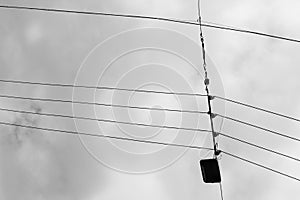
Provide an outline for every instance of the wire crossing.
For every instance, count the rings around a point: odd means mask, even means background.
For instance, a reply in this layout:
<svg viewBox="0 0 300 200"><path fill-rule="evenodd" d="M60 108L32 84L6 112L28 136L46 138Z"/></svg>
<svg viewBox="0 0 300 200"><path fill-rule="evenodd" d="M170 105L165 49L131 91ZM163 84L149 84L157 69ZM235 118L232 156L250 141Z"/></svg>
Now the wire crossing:
<svg viewBox="0 0 300 200"><path fill-rule="evenodd" d="M17 113L28 114L43 116L52 117L58 117L74 119L85 120L97 121L111 123L118 123L130 125L136 125L136 123L128 122L124 122L112 120L104 119L99 119L87 117L77 116L66 115L50 113L45 113L29 111L3 108L0 107L0 111L4 111ZM229 135L221 132L216 133L224 137L237 141L260 149L275 154L300 162L300 159L295 157L290 156L286 154L269 149L249 142ZM177 127L149 125L147 124L140 124L139 122L139 126L143 126L159 128L173 129L191 131L211 132L210 130L198 129L189 128Z"/></svg>
<svg viewBox="0 0 300 200"><path fill-rule="evenodd" d="M82 132L67 130L50 128L33 126L25 125L18 124L0 121L0 125L9 126L14 126L23 128L39 130L47 132L60 133L64 134L77 135L89 136L93 137L104 138L120 140L135 142L152 144L156 145L160 145L177 147L193 149L200 150L208 150L213 151L213 149L208 147L202 147L198 146L186 145L172 143L158 142L159 141L141 140L137 139L122 137L118 137L107 135L101 135L94 133L90 133ZM300 179L296 177L292 176L265 166L236 155L225 151L221 150L224 154L249 163L265 169L286 177L300 182Z"/></svg>
<svg viewBox="0 0 300 200"><path fill-rule="evenodd" d="M141 15L119 14L114 13L96 12L88 11L68 10L64 9L44 8L34 7L24 6L4 5L0 5L0 8L7 9L28 10L34 11L53 12L57 13L74 14L75 14L102 16L118 17L129 18L142 19L155 20L175 23L199 26L199 22L193 21L175 19L159 17L147 16ZM296 43L300 43L300 40L282 36L255 31L237 28L233 28L226 25L218 25L214 23L209 24L211 23L207 22L209 23L201 23L201 26L210 28L223 30L243 33L248 34L256 35L270 38L287 41Z"/></svg>
<svg viewBox="0 0 300 200"><path fill-rule="evenodd" d="M201 17L200 0L198 0L198 13L199 29L199 33L200 41L202 49L202 57L203 65L202 65L204 72L205 75L204 80L205 89L207 98L208 112L210 124L212 135L212 139L214 150L214 158L216 158L218 156L219 152L217 148L218 145L215 138L217 136L214 129L213 116L212 112L211 101L209 89L209 83L210 81L208 75L206 60L206 54L204 38L202 29L202 25L201 21L202 19Z"/></svg>
<svg viewBox="0 0 300 200"><path fill-rule="evenodd" d="M150 93L158 94L171 95L186 96L207 97L207 94L194 93L178 92L169 92L165 91L147 90L136 89L120 88L116 87L96 86L76 85L70 84L54 83L40 82L26 81L18 80L14 80L0 79L0 82L4 83L21 84L36 85L53 87L78 88L87 89L108 90L125 91L129 92ZM218 99L233 103L247 107L264 112L278 116L291 120L298 122L300 122L300 119L282 114L262 108L241 102L227 98L215 95L210 95L211 100L212 99ZM21 97L16 97L19 98Z"/></svg>

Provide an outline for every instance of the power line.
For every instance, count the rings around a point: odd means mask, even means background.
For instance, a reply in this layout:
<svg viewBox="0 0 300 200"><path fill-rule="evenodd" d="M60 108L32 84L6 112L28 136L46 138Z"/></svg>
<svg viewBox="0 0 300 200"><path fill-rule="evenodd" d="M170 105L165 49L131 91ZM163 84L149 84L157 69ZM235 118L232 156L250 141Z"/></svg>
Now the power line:
<svg viewBox="0 0 300 200"><path fill-rule="evenodd" d="M80 132L76 131L66 130L50 128L41 127L25 125L11 123L0 121L0 124L3 125L10 126L14 126L24 128L33 129L50 132L55 132L67 134L76 135L92 136L95 137L112 139L128 141L143 143L153 144L160 145L168 146L179 147L185 148L203 150L201 149L209 150L213 150L213 149L206 147L194 146L190 145L186 145L171 143L160 142L156 141L146 140L142 140L130 138L113 136L107 135L100 135L93 133Z"/></svg>
<svg viewBox="0 0 300 200"><path fill-rule="evenodd" d="M212 135L212 139L214 151L214 158L216 159L220 152L217 148L218 144L215 138L217 135L214 130L213 117L211 102L212 98L210 96L209 90L208 86L210 81L209 81L207 69L206 60L206 55L204 38L202 28L201 5L200 7L200 3L201 4L200 0L198 0L198 7L197 5L198 11L198 18L199 24L200 40L202 48L202 53L203 67L205 75L204 86L205 84L205 89L207 97L208 111L211 129ZM223 193L223 191L221 181L220 181L219 185L221 200L224 200Z"/></svg>
<svg viewBox="0 0 300 200"><path fill-rule="evenodd" d="M295 137L290 136L279 132L278 131L274 131L266 128L255 125L254 124L243 121L230 117L219 114L214 114L221 117L225 119L231 120L245 125L256 128L257 129L263 130L263 131L271 133L275 135L277 135L283 137L300 142L300 139Z"/></svg>
<svg viewBox="0 0 300 200"><path fill-rule="evenodd" d="M34 129L49 132L54 132L67 134L76 135L80 135L96 137L120 140L129 141L135 142L152 144L168 146L179 147L192 149L203 150L213 150L212 148L196 146L171 143L160 142L156 141L144 140L134 139L132 138L120 137L105 135L98 135L98 134L82 132L67 130L58 129L41 127L25 125L11 123L0 121L0 124L3 125L10 126L14 126L23 128ZM221 151L225 154L230 156L241 160L257 166L273 172L278 174L295 180L300 181L300 179L273 169L241 157L225 151Z"/></svg>
<svg viewBox="0 0 300 200"><path fill-rule="evenodd" d="M134 106L115 104L111 104L92 102L84 101L66 100L62 99L46 98L25 97L20 96L8 95L1 95L0 93L0 98L18 99L25 100L39 101L46 102L65 103L71 103L85 105L101 106L110 107L123 108L138 109L143 110L160 111L177 112L182 113L201 114L207 114L207 111L187 110L172 109L166 108L144 107L140 106Z"/></svg>
<svg viewBox="0 0 300 200"><path fill-rule="evenodd" d="M275 173L286 177L300 182L300 178L295 177L291 175L281 172L270 167L265 166L261 164L255 162L241 157L237 155L221 150L223 151L221 152L227 155L243 161L257 166L265 169L269 171L271 171Z"/></svg>
<svg viewBox="0 0 300 200"><path fill-rule="evenodd" d="M29 114L46 116L51 117L59 117L75 119L86 120L99 121L97 122L113 123L122 124L138 126L149 127L155 128L170 129L178 130L191 131L207 132L211 132L210 130L194 128L189 128L172 126L158 125L154 125L141 123L129 122L120 121L107 119L102 119L86 117L78 116L64 115L60 114L48 113L43 113L28 111L22 110L8 109L4 108L0 108L1 111L5 111L18 113Z"/></svg>
<svg viewBox="0 0 300 200"><path fill-rule="evenodd" d="M136 125L136 123L128 122L124 122L112 120L103 119L99 119L87 117L75 116L66 115L50 113L41 113L30 111L19 110L3 108L0 107L0 111L5 111L19 113L26 114L30 114L43 116L54 117L59 117L75 119L86 120L97 121L113 123L125 123L129 125ZM300 159L269 149L252 143L246 141L220 132L217 132L217 134L222 135L220 136L226 137L251 146L270 152L293 160L300 162ZM179 129L195 131L210 132L212 132L208 130L198 129L187 128L175 127L166 127L164 128L173 129ZM157 127L156 125L140 124L138 125L142 126L146 126ZM160 126L157 128L162 128L162 126L157 125Z"/></svg>
<svg viewBox="0 0 300 200"><path fill-rule="evenodd" d="M294 117L289 116L275 112L262 108L255 106L254 106L244 103L234 100L233 100L226 98L218 96L213 96L213 97L223 100L233 103L248 107L254 109L265 112L271 114L279 116L285 118L299 122L300 122L300 119L298 119Z"/></svg>
<svg viewBox="0 0 300 200"><path fill-rule="evenodd" d="M213 150L212 148L196 146L171 143L160 142L156 141L144 140L134 139L132 138L120 137L105 135L100 135L92 133L81 132L68 130L57 129L41 127L25 125L11 123L0 121L0 124L3 125L10 126L14 126L24 128L33 129L50 132L64 133L65 134L78 135L91 136L95 137L112 139L128 141L143 143L153 144L160 145L178 147L193 149L202 150ZM230 156L241 160L257 166L273 172L278 174L295 180L300 181L300 179L292 176L273 169L257 163L225 151L221 151L225 154Z"/></svg>
<svg viewBox="0 0 300 200"><path fill-rule="evenodd" d="M8 9L29 10L42 11L47 12L68 13L74 14L93 15L104 16L119 17L128 18L145 19L163 21L175 23L185 24L192 25L196 25L200 26L198 22L194 22L192 21L175 19L159 17L147 16L140 15L120 14L110 13L98 12L86 11L70 10L62 9L44 8L34 7L22 6L4 5L0 5L0 8ZM261 32L242 29L236 28L232 28L226 25L215 25L207 23L202 23L201 25L205 27L224 30L256 35L267 37L275 39L288 41L298 43L300 43L300 40L287 37L280 36Z"/></svg>
<svg viewBox="0 0 300 200"><path fill-rule="evenodd" d="M224 137L229 138L233 140L235 140L242 143L252 146L256 148L258 148L262 150L267 151L271 153L276 154L280 156L286 157L286 158L294 160L298 162L300 162L300 159L289 155L285 154L282 153L265 147L252 143L249 142L232 136L228 135L224 133L217 133L220 135Z"/></svg>
<svg viewBox="0 0 300 200"><path fill-rule="evenodd" d="M151 90L133 89L121 88L117 87L99 86L94 86L78 85L66 84L56 83L36 82L29 81L13 80L8 80L0 79L0 82L8 83L21 84L37 85L55 87L64 87L77 88L88 89L107 90L111 90L124 91L131 92L150 93L160 94L173 95L192 96L198 96L202 97L207 96L204 94L195 93L175 92L171 92L161 91Z"/></svg>

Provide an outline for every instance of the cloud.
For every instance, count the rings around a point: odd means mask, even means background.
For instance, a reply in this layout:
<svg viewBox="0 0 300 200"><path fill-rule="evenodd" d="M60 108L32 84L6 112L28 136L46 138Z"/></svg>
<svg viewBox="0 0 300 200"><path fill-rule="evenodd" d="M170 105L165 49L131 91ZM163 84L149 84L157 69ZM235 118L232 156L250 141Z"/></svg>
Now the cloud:
<svg viewBox="0 0 300 200"><path fill-rule="evenodd" d="M82 150L77 139L58 137L58 140L49 139L53 133L47 133L36 130L27 129L16 127L2 127L0 141L1 145L0 150L0 158L1 162L0 171L0 182L3 198L9 200L22 199L27 200L52 199L56 200L65 199L86 199L96 191L99 192L99 186L104 183L104 176L100 176L99 166L90 165L89 158ZM12 122L20 125L39 126L41 119L32 115L20 114L15 116ZM43 110L36 104L32 104L29 109L37 113Z"/></svg>

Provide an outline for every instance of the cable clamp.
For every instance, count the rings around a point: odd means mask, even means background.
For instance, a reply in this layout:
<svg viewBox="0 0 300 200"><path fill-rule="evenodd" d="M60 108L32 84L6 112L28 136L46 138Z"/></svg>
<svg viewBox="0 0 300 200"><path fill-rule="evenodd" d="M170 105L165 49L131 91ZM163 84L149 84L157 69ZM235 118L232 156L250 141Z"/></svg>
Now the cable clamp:
<svg viewBox="0 0 300 200"><path fill-rule="evenodd" d="M222 152L222 151L217 149L214 154L216 155L214 156L219 156Z"/></svg>

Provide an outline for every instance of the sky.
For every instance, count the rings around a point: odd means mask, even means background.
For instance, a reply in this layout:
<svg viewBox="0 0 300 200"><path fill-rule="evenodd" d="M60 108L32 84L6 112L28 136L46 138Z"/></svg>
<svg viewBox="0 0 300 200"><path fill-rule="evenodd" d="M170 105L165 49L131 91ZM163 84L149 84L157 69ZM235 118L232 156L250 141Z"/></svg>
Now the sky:
<svg viewBox="0 0 300 200"><path fill-rule="evenodd" d="M188 92L204 92L201 56L198 27L157 21L80 15L76 14L60 14L0 9L0 78L41 82L94 85L111 85L126 88ZM114 141L2 126L0 130L0 199L10 200L83 199L87 200L110 199L191 199L220 199L219 184L203 184L198 160L211 156L209 152ZM298 77L300 70L298 66L300 46L296 43L240 33L203 27L208 60L208 70L211 81L210 85L212 93L288 115L300 118L300 83ZM205 21L299 39L300 32L298 12L300 8L300 3L295 0L285 2L281 0L265 1L219 1L201 1L202 17ZM221 154L219 162L225 199L292 199L300 195L298 182L234 158ZM99 102L179 109L206 109L205 100L185 97L117 92L89 91L85 90L0 83L1 94L5 94L39 98L50 98ZM30 125L88 132L100 132L104 134L142 138L211 147L211 136L192 132L163 130L84 121L5 112L0 111L1 121ZM38 113L47 112L69 115L126 120L142 123L205 128L209 128L208 119L202 116L154 111L150 112L103 108L66 104L24 101L0 98L0 108L27 110ZM39 7L145 15L191 20L197 20L197 1L172 0L52 1L0 1L0 4L31 6ZM226 120L221 127L221 119L215 118L215 124L222 132L295 157L300 157L300 148L297 142ZM300 129L298 123L230 103L214 100L213 110L230 116L296 137ZM218 136L219 148L296 177L300 177L297 162ZM153 43L160 47L166 44L171 50L180 52L179 56L158 49L136 49L111 62L116 57L129 50ZM194 68L182 59L182 54L199 68Z"/></svg>

